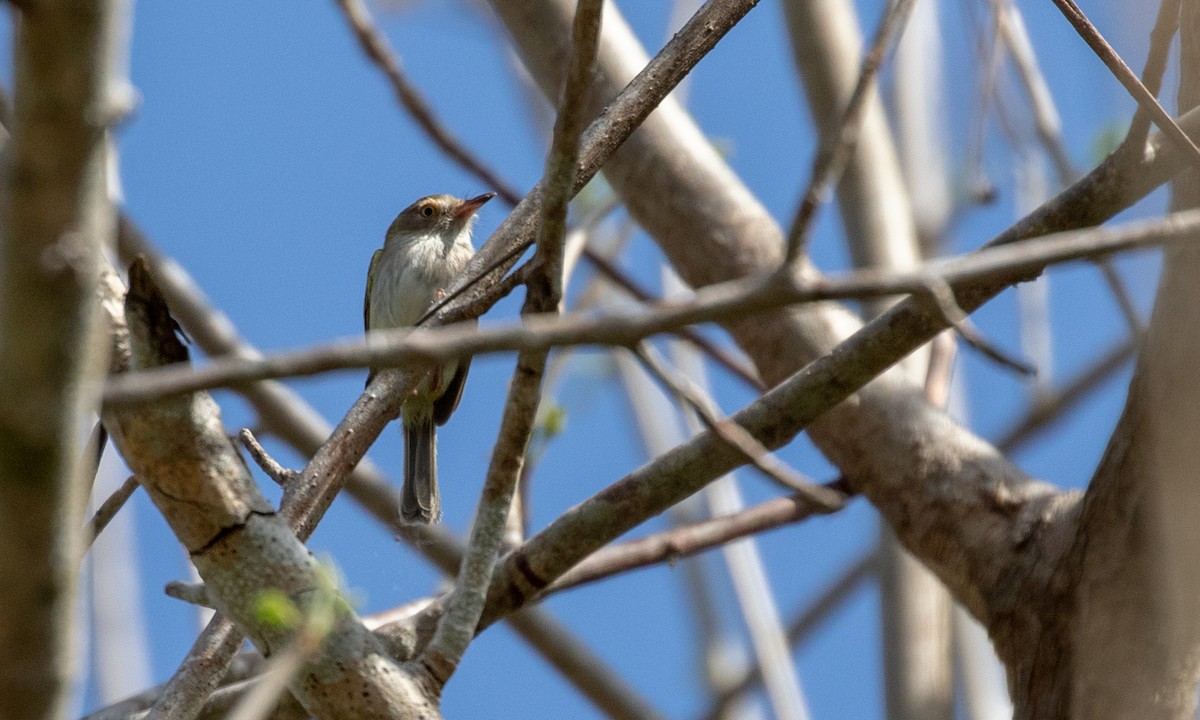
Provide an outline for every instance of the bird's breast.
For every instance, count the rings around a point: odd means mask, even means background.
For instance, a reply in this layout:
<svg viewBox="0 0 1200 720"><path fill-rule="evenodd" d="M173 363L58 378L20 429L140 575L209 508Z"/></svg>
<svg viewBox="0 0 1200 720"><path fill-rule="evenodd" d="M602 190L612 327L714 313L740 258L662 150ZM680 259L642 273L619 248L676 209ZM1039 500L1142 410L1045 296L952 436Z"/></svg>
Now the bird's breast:
<svg viewBox="0 0 1200 720"><path fill-rule="evenodd" d="M372 328L399 327L413 325L419 320L444 290L462 271L475 252L469 243L457 242L449 245L436 237L428 237L397 245L385 246L372 288L370 324Z"/></svg>

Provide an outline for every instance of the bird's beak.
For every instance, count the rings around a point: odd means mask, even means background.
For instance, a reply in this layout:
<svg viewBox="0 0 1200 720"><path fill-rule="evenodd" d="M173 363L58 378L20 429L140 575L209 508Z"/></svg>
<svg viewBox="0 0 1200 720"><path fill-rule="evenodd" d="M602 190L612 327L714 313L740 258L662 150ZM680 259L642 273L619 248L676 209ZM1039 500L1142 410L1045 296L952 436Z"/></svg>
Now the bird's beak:
<svg viewBox="0 0 1200 720"><path fill-rule="evenodd" d="M453 212L455 218L460 220L468 218L478 211L478 209L497 194L493 192L489 192L463 201Z"/></svg>

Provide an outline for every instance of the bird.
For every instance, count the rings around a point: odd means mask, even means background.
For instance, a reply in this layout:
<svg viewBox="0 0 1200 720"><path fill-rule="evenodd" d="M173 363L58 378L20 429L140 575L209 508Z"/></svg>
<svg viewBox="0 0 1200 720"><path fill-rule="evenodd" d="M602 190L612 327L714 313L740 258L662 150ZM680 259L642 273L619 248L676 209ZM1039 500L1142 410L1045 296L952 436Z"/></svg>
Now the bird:
<svg viewBox="0 0 1200 720"><path fill-rule="evenodd" d="M383 247L375 251L370 262L364 301L364 331L414 326L438 299L444 296L447 286L462 272L475 252L470 236L480 208L496 195L489 192L466 200L444 194L422 197L399 213L387 230ZM404 399L400 412L405 443L404 470L400 506L401 520L407 523L437 523L442 515L436 465L436 427L445 424L460 402L469 369L469 361L456 361L438 367L421 380L410 396ZM376 371L370 370L367 379L368 386Z"/></svg>

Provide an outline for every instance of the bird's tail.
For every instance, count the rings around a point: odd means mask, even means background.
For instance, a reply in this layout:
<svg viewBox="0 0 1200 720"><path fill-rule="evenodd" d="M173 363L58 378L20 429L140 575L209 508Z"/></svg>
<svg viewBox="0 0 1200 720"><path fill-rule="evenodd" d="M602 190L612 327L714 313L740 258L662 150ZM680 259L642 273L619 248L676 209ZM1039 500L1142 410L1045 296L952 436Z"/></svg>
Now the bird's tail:
<svg viewBox="0 0 1200 720"><path fill-rule="evenodd" d="M436 441L435 426L431 415L411 424L404 422L405 448L404 477L401 496L400 514L403 522L428 524L438 522L441 517L441 511L436 468Z"/></svg>

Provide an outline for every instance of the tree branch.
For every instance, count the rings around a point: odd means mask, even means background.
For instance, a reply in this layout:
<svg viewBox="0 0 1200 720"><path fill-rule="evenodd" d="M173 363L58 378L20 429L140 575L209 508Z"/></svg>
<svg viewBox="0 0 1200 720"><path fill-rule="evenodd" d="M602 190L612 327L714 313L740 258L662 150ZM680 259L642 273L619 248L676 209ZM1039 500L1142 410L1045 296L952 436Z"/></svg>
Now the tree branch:
<svg viewBox="0 0 1200 720"><path fill-rule="evenodd" d="M668 369L665 363L647 343L641 343L633 349L633 353L647 370L687 407L697 415L704 426L745 455L747 461L764 475L784 487L791 490L824 513L836 512L845 506L844 494L826 487L813 484L772 454L740 426L726 418L721 417L712 399L686 377L677 376Z"/></svg>
<svg viewBox="0 0 1200 720"><path fill-rule="evenodd" d="M392 87L401 106L434 144L462 168L479 179L511 205L515 205L522 195L470 152L438 119L418 88L407 77L394 50L390 47L386 38L376 27L363 0L336 0L365 55L382 71Z"/></svg>
<svg viewBox="0 0 1200 720"><path fill-rule="evenodd" d="M1065 383L1062 388L1035 398L1029 411L1006 431L1000 434L995 447L1009 455L1017 451L1052 423L1074 408L1093 391L1135 357L1139 342L1133 338L1118 344L1074 378Z"/></svg>
<svg viewBox="0 0 1200 720"><path fill-rule="evenodd" d="M105 403L127 405L181 393L273 378L310 375L337 369L430 364L470 356L511 351L537 351L559 346L601 344L628 346L650 336L701 322L726 321L793 305L835 299L884 297L905 294L929 297L931 281L951 285L957 293L964 284L987 283L1003 287L1034 278L1051 264L1094 258L1118 252L1170 243L1187 243L1200 215L1189 212L1110 228L1066 231L1005 247L992 244L987 249L955 258L933 261L910 272L890 273L870 269L804 281L799 287L775 276L746 278L698 290L690 301L668 302L644 310L616 313L604 317L539 315L525 318L521 325L480 329L457 327L374 333L372 338L265 357L217 359L201 369L151 369L126 378L113 378L105 392ZM947 321L959 315L960 308L951 312Z"/></svg>
<svg viewBox="0 0 1200 720"><path fill-rule="evenodd" d="M91 519L85 532L85 538L89 547L129 499L139 486L136 476L129 476L120 487L104 500Z"/></svg>
<svg viewBox="0 0 1200 720"><path fill-rule="evenodd" d="M815 628L819 627L856 589L878 572L878 560L873 553L861 558L844 571L838 578L820 593L814 601L804 607L788 625L788 639L793 647L800 647ZM721 720L732 703L762 682L763 678L761 668L755 665L749 666L718 695L707 713L702 716L703 720Z"/></svg>
<svg viewBox="0 0 1200 720"><path fill-rule="evenodd" d="M808 519L814 515L825 514L825 509L803 496L798 494L770 500L740 512L669 530L597 550L560 577L545 589L540 599L562 591L572 589L634 570L662 563L671 563L722 545L737 539Z"/></svg>
<svg viewBox="0 0 1200 720"><path fill-rule="evenodd" d="M1105 64L1138 104L1171 142L1188 157L1193 165L1200 166L1200 149L1158 102L1153 93L1144 85L1103 37L1073 0L1052 0L1093 51Z"/></svg>
<svg viewBox="0 0 1200 720"><path fill-rule="evenodd" d="M903 28L915 0L890 0L869 50L862 63L857 82L835 131L826 135L822 147L814 160L811 177L789 232L786 260L790 263L805 252L809 230L817 209L827 198L833 186L837 184L854 152L861 126L872 101L878 102L875 92L875 80L890 44Z"/></svg>
<svg viewBox="0 0 1200 720"><path fill-rule="evenodd" d="M547 352L520 353L503 414L499 436L494 448L458 581L445 613L431 642L421 654L422 663L433 670L437 680L444 684L454 672L472 640L481 615L532 433L539 403ZM564 242L569 198L573 195L580 139L584 126L583 112L601 26L602 0L579 0L573 24L571 61L542 182L542 215L532 276L527 283L527 297L522 313L558 313L563 294L564 270Z"/></svg>
<svg viewBox="0 0 1200 720"><path fill-rule="evenodd" d="M1142 75L1142 82L1153 95L1158 96L1169 58L1171 41L1178 28L1180 7L1182 0L1161 0L1154 27L1151 33L1148 55ZM1131 121L1129 130L1122 144L1134 148L1143 147L1149 135L1151 123L1148 111L1140 103Z"/></svg>
<svg viewBox="0 0 1200 720"><path fill-rule="evenodd" d="M601 710L616 717L641 718L654 715L645 700L546 612L535 607L509 619L514 630ZM142 254L149 259L153 274L167 295L170 307L187 331L209 356L259 356L259 351L239 336L230 319L210 306L202 292L182 268L159 252L124 215L120 216L118 236L122 257L130 260ZM446 575L455 574L461 562L464 546L441 525L417 525L398 522L399 494L368 458L363 458L353 466L346 490L364 509ZM306 457L312 457L332 433L333 428L299 396L279 382L265 381L239 385L237 389L257 411L261 424ZM177 708L179 697L204 698L215 688L244 638L224 617L217 615L193 645L181 667L160 695Z"/></svg>
<svg viewBox="0 0 1200 720"><path fill-rule="evenodd" d="M81 431L96 407L95 385L103 376L107 357L96 294L100 256L112 237L112 207L107 197L103 164L104 138L112 102L108 85L110 37L104 32L114 8L103 0L75 2L29 1L14 15L14 115L3 174L4 216L0 223L0 404L0 611L0 696L5 699L5 713L12 718L61 717L66 712L73 687L76 591L91 463L82 457L85 436Z"/></svg>
<svg viewBox="0 0 1200 720"><path fill-rule="evenodd" d="M205 579L209 593L221 612L245 630L265 656L292 645L300 627L265 621L257 608L263 592L274 588L302 609L328 604L329 590L308 550L260 493L223 429L217 407L207 394L195 394L129 410L105 412L104 419L113 439ZM318 716L392 717L415 708L437 708L417 667L402 667L389 659L378 640L366 630L344 600L338 599L330 610L329 631L319 655L304 659L287 685L308 711ZM110 319L117 339L128 332L133 367L187 361L187 351L175 336L175 326L142 261L132 265L124 316L114 313Z"/></svg>

